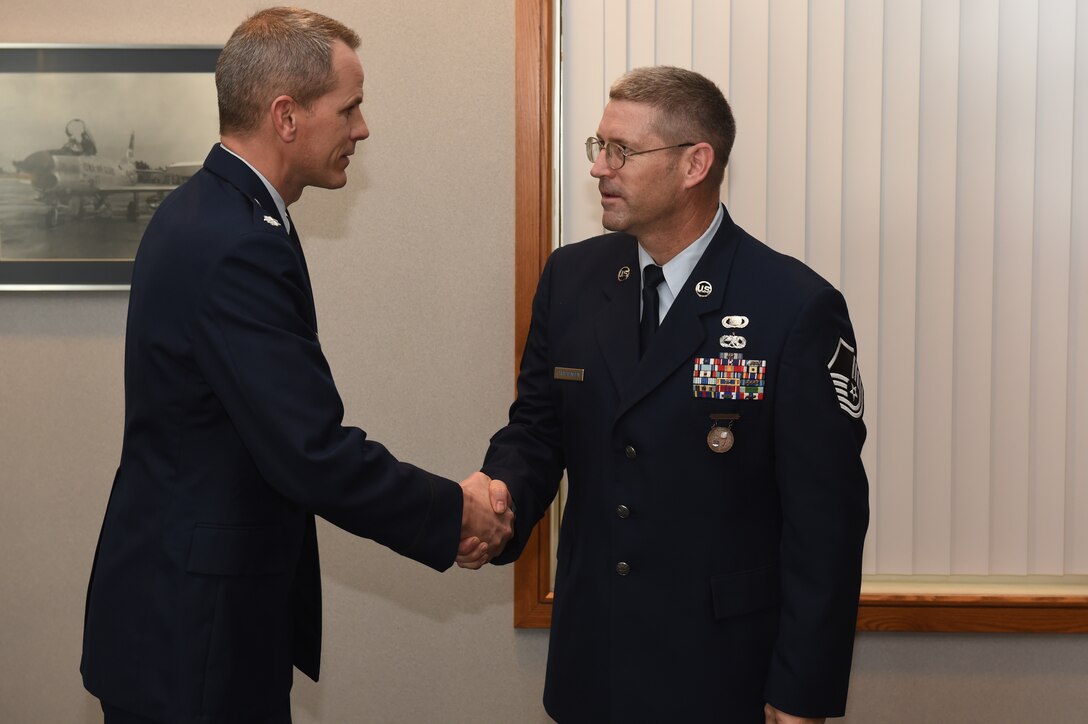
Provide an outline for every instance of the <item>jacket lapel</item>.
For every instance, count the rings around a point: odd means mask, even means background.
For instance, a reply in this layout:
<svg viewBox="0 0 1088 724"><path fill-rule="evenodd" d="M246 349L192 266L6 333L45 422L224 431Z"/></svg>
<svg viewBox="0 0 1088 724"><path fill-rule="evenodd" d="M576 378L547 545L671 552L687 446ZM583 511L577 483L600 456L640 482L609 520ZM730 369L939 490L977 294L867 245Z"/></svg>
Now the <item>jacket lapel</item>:
<svg viewBox="0 0 1088 724"><path fill-rule="evenodd" d="M211 150L204 163L206 169L225 180L254 202L263 213L277 220L281 224L279 228L285 229L282 224L284 220L280 218L276 205L264 184L243 161L224 149L220 144L216 144Z"/></svg>
<svg viewBox="0 0 1088 724"><path fill-rule="evenodd" d="M217 143L211 150L204 163L206 169L234 186L254 203L254 213L257 218L266 220L270 218L276 221L279 226L269 223L268 230L276 229L290 239L299 259L302 270L302 275L309 302L309 320L316 334L317 323L312 290L308 269L295 224L291 219L291 229L289 233L275 203L261 179L241 160Z"/></svg>
<svg viewBox="0 0 1088 724"><path fill-rule="evenodd" d="M639 327L638 323L640 291L640 272L638 266L637 242L632 237L628 237L615 269L608 269L608 277L601 287L606 301L595 321L595 333L602 355L605 359L613 382L621 399L639 359L638 343ZM626 277L622 272L623 268L627 270Z"/></svg>
<svg viewBox="0 0 1088 724"><path fill-rule="evenodd" d="M739 230L726 212L718 231L675 300L642 359L635 367L631 381L617 411L617 419L661 384L682 365L691 361L706 338L704 315L716 314L721 310L734 256L739 242ZM701 282L709 282L711 289L705 297L695 289ZM632 333L637 358L637 324Z"/></svg>
<svg viewBox="0 0 1088 724"><path fill-rule="evenodd" d="M316 311L308 267L297 230L297 226L292 218L291 221L291 229L289 235L299 259L302 269L302 275L309 302L310 312L311 316L310 320L315 333L317 332L317 322Z"/></svg>

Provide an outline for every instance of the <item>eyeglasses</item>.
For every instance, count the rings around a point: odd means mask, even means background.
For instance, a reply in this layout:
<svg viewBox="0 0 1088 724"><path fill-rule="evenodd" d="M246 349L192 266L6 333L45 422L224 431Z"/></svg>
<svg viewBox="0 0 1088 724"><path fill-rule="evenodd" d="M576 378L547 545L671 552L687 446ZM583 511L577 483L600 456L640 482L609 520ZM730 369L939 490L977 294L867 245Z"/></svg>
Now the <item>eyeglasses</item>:
<svg viewBox="0 0 1088 724"><path fill-rule="evenodd" d="M664 150L694 146L694 142L689 142L640 151L634 151L615 143L610 142L604 143L596 137L589 137L586 141L586 152L588 160L592 163L596 161L602 150L605 152L606 162L609 168L613 170L618 170L624 166L628 157Z"/></svg>

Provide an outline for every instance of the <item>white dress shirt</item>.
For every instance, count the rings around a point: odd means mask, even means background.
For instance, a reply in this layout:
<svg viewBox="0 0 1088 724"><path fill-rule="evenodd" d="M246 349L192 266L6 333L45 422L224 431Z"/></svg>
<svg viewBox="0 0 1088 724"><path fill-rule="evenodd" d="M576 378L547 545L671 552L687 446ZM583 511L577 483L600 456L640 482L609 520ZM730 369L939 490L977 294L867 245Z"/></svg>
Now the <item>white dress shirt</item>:
<svg viewBox="0 0 1088 724"><path fill-rule="evenodd" d="M663 323L669 310L720 226L724 217L724 208L720 203L718 210L708 229L697 239L663 266L664 284L659 287L659 320ZM650 264L656 264L651 255L639 243L638 250L640 271ZM640 316L642 304L640 300Z"/></svg>

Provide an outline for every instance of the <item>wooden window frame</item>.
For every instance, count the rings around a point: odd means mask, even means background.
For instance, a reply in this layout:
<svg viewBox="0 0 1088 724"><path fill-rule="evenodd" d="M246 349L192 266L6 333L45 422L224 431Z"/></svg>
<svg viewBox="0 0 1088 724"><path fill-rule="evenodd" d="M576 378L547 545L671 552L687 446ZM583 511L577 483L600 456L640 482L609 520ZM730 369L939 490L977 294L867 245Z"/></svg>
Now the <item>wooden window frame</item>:
<svg viewBox="0 0 1088 724"><path fill-rule="evenodd" d="M552 184L554 9L556 0L517 0L515 8L516 223L515 228L515 376L530 324L532 296L551 248L553 203ZM857 630L872 631L1088 633L1088 596L876 594L862 594ZM514 569L514 626L521 628L545 628L550 627L552 599L550 575L550 512L538 523Z"/></svg>

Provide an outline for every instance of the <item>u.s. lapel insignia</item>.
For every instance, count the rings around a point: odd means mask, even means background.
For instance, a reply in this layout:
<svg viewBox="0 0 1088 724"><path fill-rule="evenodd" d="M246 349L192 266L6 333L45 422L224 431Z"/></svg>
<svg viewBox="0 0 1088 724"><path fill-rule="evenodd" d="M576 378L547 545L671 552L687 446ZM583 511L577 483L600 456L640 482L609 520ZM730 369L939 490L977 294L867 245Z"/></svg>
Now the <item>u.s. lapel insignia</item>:
<svg viewBox="0 0 1088 724"><path fill-rule="evenodd" d="M713 288L710 282L705 280L703 281L699 281L695 286L695 293L701 298L706 298L713 292Z"/></svg>
<svg viewBox="0 0 1088 724"><path fill-rule="evenodd" d="M739 315L728 315L722 318L722 325L727 329L742 329L748 326L749 322L749 318L747 316Z"/></svg>
<svg viewBox="0 0 1088 724"><path fill-rule="evenodd" d="M720 337L720 345L725 348L738 349L743 349L746 345L746 338L742 336L734 334L728 334Z"/></svg>
<svg viewBox="0 0 1088 724"><path fill-rule="evenodd" d="M280 227L282 224L276 219L270 215L266 215L262 218L266 223L274 227Z"/></svg>
<svg viewBox="0 0 1088 724"><path fill-rule="evenodd" d="M626 281L631 275L631 270L629 266L624 266L619 269L617 276L617 280L620 282Z"/></svg>
<svg viewBox="0 0 1088 724"><path fill-rule="evenodd" d="M829 370L831 380L841 409L853 418L858 419L862 417L864 409L864 390L854 348L840 338L834 354L827 365Z"/></svg>

